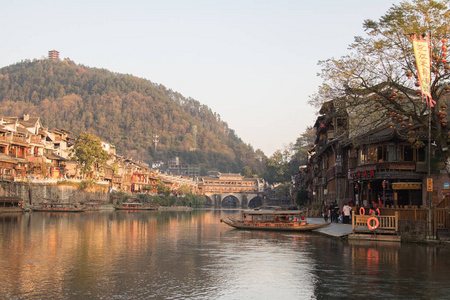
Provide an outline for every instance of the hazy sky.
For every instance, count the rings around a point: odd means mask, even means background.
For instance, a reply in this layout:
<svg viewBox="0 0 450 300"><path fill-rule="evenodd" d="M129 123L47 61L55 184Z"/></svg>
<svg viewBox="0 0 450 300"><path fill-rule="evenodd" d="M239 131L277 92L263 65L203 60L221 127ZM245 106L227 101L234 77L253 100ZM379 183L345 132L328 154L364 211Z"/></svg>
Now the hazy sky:
<svg viewBox="0 0 450 300"><path fill-rule="evenodd" d="M316 75L319 71L317 61L344 55L354 36L365 35L361 25L365 19L379 19L397 0L327 0L323 1L283 0L261 1L234 0L218 1L147 0L107 1L100 0L38 1L0 1L0 24L1 28L0 67L13 64L25 59L44 58L51 49L59 50L61 58L69 58L78 64L129 74L148 79L180 93L186 97L191 97L208 106L222 117L244 142L264 151L267 156L293 142L304 132L306 127L313 125L316 118L315 109L307 104L310 95L317 91L321 81Z"/></svg>

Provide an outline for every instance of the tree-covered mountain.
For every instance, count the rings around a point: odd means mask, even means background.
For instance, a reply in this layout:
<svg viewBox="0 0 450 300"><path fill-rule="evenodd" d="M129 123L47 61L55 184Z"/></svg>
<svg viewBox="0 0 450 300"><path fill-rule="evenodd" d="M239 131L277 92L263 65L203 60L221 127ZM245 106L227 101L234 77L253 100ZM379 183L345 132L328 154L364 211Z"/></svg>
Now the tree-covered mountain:
<svg viewBox="0 0 450 300"><path fill-rule="evenodd" d="M186 98L160 84L155 84L148 80L129 75L114 73L107 70L78 65L69 59L53 61L55 60L42 60L24 61L0 69L0 99L1 103L0 114L7 116L20 116L25 113L40 117L43 124L51 129L60 128L72 131L76 135L86 130L115 145L118 154L149 162L171 158L178 155L184 163L197 164L201 165L203 171L214 169L224 172L241 172L244 167L249 167L255 175L264 172L265 156L261 150L254 150L251 145L245 144L223 120L208 107L191 98ZM156 136L159 142L155 145L154 141Z"/></svg>

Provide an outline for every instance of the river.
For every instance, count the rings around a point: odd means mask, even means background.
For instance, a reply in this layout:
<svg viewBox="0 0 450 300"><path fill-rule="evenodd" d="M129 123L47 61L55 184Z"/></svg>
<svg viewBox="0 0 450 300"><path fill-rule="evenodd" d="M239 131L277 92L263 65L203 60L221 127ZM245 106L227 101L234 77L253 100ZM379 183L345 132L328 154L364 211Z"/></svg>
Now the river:
<svg viewBox="0 0 450 300"><path fill-rule="evenodd" d="M450 292L450 249L446 247L392 243L343 241L311 233L292 233L245 231L235 230L220 222L221 218L231 215L239 216L239 211L204 210L189 212L133 212L115 211L72 213L46 213L0 214L0 297L7 299L342 299L382 298L387 299L448 299Z"/></svg>

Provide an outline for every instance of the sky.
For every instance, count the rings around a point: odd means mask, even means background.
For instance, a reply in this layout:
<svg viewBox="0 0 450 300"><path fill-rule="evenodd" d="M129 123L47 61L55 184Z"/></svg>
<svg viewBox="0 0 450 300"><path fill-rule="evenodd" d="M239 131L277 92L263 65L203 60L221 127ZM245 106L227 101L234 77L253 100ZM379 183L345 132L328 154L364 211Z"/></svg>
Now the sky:
<svg viewBox="0 0 450 300"><path fill-rule="evenodd" d="M294 0L258 1L238 0L216 1L148 0L106 1L102 0L50 1L15 0L0 2L0 24L1 28L0 67L11 65L26 59L44 59L52 49L59 51L61 58L68 58L78 64L105 69L118 73L129 74L152 81L192 98L209 107L246 143L270 156L277 150L284 150L314 123L317 116L315 108L306 103L323 81L316 75L320 72L319 61L348 54L348 45L353 42L355 36L364 36L363 23L365 19L378 20L393 5L401 2L393 0L328 0L316 1Z"/></svg>

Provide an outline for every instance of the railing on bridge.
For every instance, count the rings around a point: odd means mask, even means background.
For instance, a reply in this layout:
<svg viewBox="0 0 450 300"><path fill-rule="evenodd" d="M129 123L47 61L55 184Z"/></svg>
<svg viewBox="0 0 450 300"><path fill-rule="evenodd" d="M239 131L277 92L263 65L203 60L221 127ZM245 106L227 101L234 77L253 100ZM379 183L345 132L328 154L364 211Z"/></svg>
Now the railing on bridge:
<svg viewBox="0 0 450 300"><path fill-rule="evenodd" d="M364 232L385 233L389 233L394 234L398 232L398 212L393 216L380 216L362 215L352 214L352 228L354 232ZM377 218L378 222L378 226L375 230L370 230L368 222L371 217Z"/></svg>

